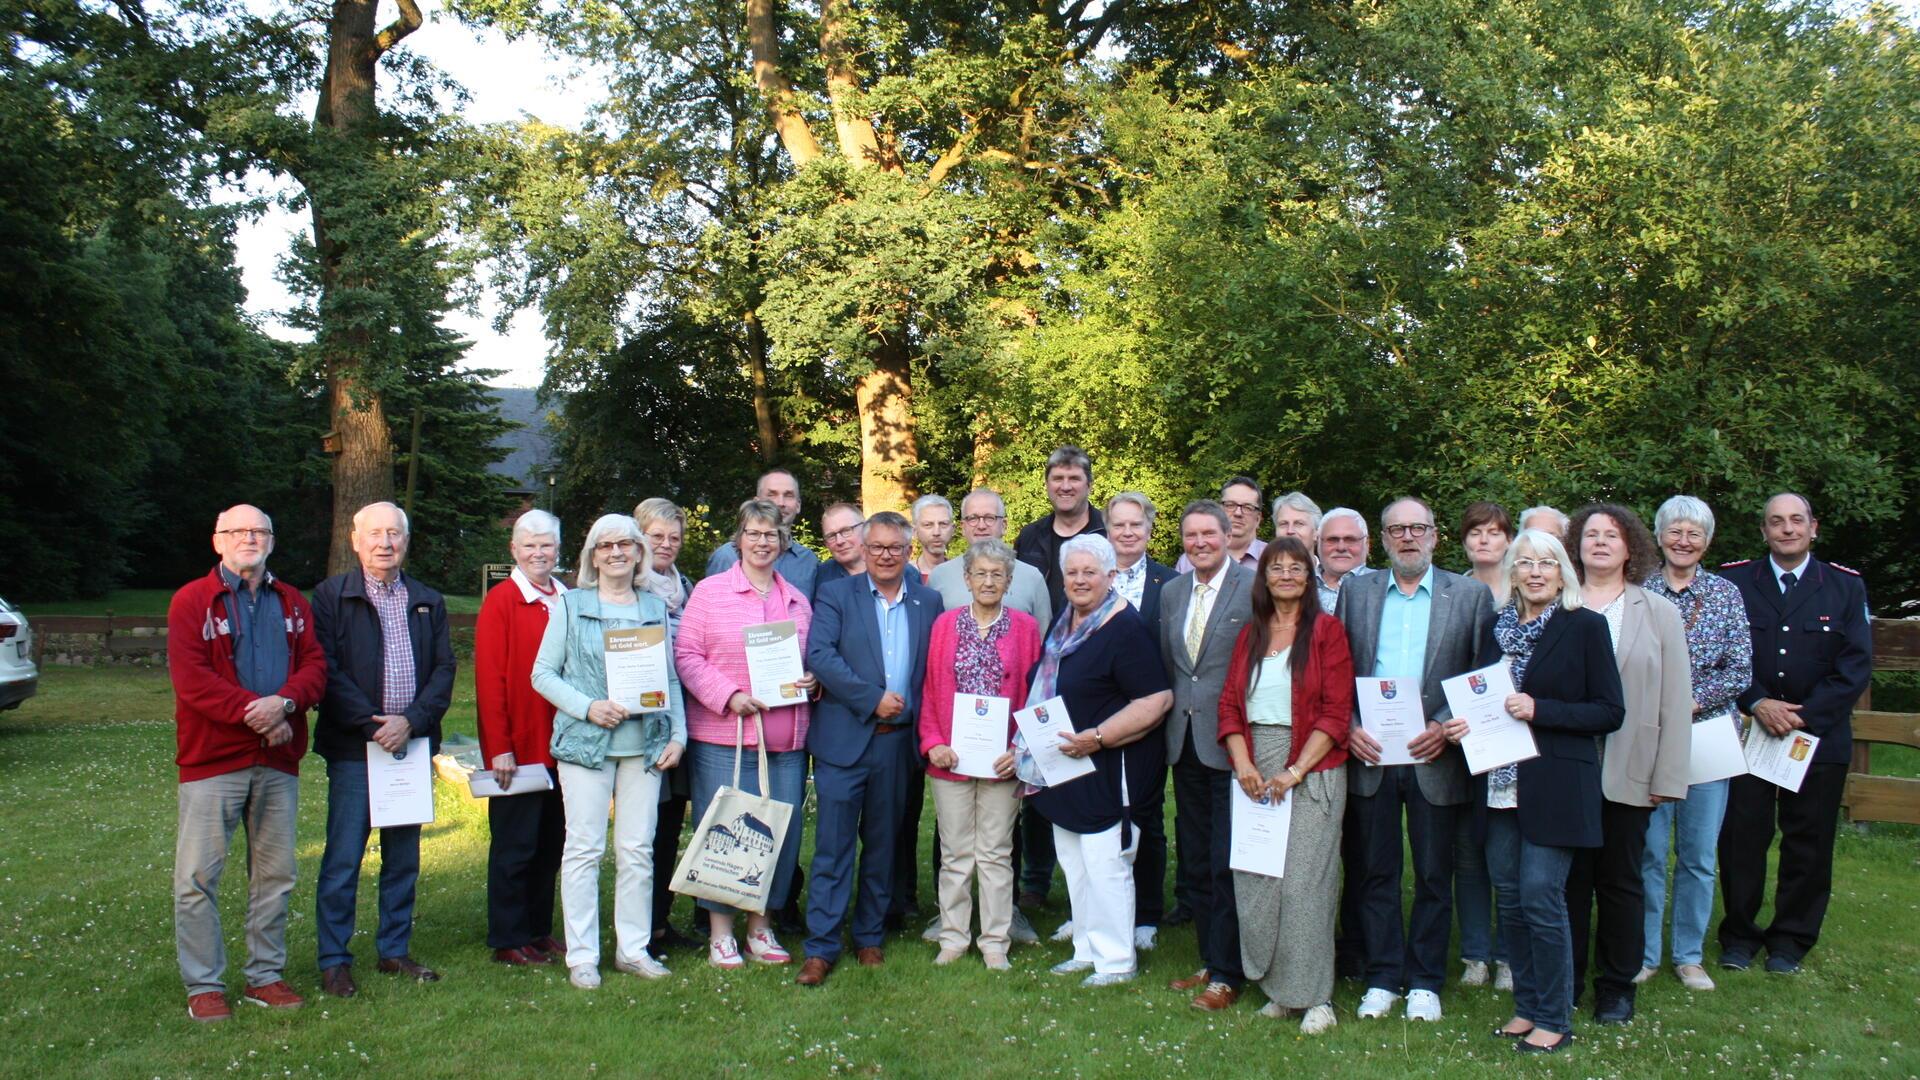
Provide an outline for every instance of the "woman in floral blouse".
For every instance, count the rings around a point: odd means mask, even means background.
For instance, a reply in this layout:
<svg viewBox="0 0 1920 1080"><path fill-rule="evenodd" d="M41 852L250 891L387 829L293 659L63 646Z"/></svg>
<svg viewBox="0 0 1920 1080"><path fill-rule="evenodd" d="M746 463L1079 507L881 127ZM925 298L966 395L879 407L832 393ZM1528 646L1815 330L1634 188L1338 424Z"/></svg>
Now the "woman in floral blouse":
<svg viewBox="0 0 1920 1080"><path fill-rule="evenodd" d="M1655 516L1655 535L1664 556L1664 566L1646 579L1643 588L1670 601L1680 611L1686 630L1694 698L1693 723L1740 724L1734 700L1752 681L1752 645L1746 610L1737 585L1700 567L1716 528L1712 510L1698 498L1678 494L1664 503ZM1691 991L1713 990L1714 984L1702 964L1704 936L1713 908L1717 842L1727 803L1728 780L1692 785L1684 801L1663 803L1652 812L1642 866L1645 898L1645 954L1637 982L1651 979L1661 962L1670 833L1674 839L1675 870L1673 885L1671 952L1676 974Z"/></svg>
<svg viewBox="0 0 1920 1080"><path fill-rule="evenodd" d="M1006 698L1011 741L1011 713L1025 707L1029 672L1041 655L1040 629L1032 616L1002 604L1015 568L1015 554L1002 540L974 540L964 555L963 569L972 599L969 605L942 612L932 627L918 730L920 747L930 766L941 850L938 888L941 923L936 964L946 965L964 956L970 943L972 877L978 875L981 913L978 943L987 968L1006 971L1013 907L1012 833L1018 804L1016 785L1010 778L986 779L958 773L959 757L951 745L955 698Z"/></svg>

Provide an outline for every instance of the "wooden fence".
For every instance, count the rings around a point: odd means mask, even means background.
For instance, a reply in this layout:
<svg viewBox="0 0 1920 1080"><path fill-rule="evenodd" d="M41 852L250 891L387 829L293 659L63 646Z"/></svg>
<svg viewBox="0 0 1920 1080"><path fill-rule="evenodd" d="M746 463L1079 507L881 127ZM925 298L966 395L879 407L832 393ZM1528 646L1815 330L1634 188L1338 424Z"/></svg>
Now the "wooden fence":
<svg viewBox="0 0 1920 1080"><path fill-rule="evenodd" d="M1874 775L1871 768L1872 745L1883 744L1920 748L1920 713L1898 713L1873 710L1871 688L1860 699L1852 723L1854 749L1844 800L1850 820L1857 822L1893 822L1920 824L1920 779ZM1873 621L1875 671L1920 671L1920 620L1895 620L1877 619Z"/></svg>

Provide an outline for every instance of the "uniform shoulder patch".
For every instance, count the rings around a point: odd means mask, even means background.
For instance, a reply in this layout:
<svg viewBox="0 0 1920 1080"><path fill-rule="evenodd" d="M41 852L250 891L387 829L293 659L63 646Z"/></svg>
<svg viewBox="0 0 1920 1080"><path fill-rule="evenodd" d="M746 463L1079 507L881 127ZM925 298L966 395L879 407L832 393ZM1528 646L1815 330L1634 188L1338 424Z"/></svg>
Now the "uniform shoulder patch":
<svg viewBox="0 0 1920 1080"><path fill-rule="evenodd" d="M1734 561L1726 562L1721 564L1721 569L1728 569L1747 565L1755 561L1751 559L1743 559Z"/></svg>
<svg viewBox="0 0 1920 1080"><path fill-rule="evenodd" d="M1857 577L1862 577L1861 572L1850 567L1840 564L1828 561L1827 565L1833 568Z"/></svg>

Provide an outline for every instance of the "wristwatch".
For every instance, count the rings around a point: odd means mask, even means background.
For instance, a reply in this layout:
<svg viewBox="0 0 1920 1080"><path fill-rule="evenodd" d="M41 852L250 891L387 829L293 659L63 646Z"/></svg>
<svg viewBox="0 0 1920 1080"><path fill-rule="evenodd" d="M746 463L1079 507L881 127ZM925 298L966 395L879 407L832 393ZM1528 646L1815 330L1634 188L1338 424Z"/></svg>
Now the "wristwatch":
<svg viewBox="0 0 1920 1080"><path fill-rule="evenodd" d="M298 711L296 703L293 699L287 698L283 698L283 715L290 718Z"/></svg>

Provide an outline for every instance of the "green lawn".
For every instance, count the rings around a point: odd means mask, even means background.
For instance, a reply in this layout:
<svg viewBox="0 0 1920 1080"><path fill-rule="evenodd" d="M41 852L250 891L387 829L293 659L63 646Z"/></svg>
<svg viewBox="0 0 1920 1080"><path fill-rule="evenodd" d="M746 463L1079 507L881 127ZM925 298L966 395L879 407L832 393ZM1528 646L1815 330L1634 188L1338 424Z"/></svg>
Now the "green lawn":
<svg viewBox="0 0 1920 1080"><path fill-rule="evenodd" d="M168 683L158 672L50 668L40 696L0 721L0 1038L20 1076L238 1076L763 1075L1021 1076L1031 1074L1170 1076L1392 1075L1613 1077L1912 1076L1920 1072L1920 867L1914 830L1842 831L1836 893L1825 936L1802 977L1728 976L1717 993L1693 995L1666 976L1642 989L1638 1019L1624 1031L1584 1025L1573 1053L1524 1063L1486 1032L1506 1015L1492 991L1450 991L1440 1025L1353 1019L1360 987L1345 982L1336 991L1341 1027L1319 1040L1301 1039L1294 1023L1261 1019L1257 990L1226 1016L1195 1014L1163 981L1197 966L1190 930L1170 930L1135 985L1095 993L1046 973L1067 946L1017 949L1013 974L994 977L973 963L935 971L929 946L908 937L894 941L884 970L844 967L819 991L793 987L788 971L753 969L722 977L692 957L675 958L675 978L653 985L608 971L601 991L574 991L558 969L510 970L490 964L484 944L485 815L444 788L425 847L415 952L447 976L438 986L403 985L371 972L370 942L360 940L362 995L346 1003L317 997L311 889L323 839L324 774L312 758L303 783L299 877L289 932L293 985L312 996L308 1009L284 1015L244 1008L231 1023L205 1029L188 1022L172 950L170 893L175 783ZM236 855L223 887L232 981L239 978L245 866ZM451 729L472 729L471 681L464 678ZM370 856L360 925L371 929L374 856ZM1063 886L1041 927L1065 917Z"/></svg>
<svg viewBox="0 0 1920 1080"><path fill-rule="evenodd" d="M32 603L22 607L30 620L41 615L54 616L106 615L165 617L174 590L158 589L119 589L95 599ZM481 598L476 595L447 595L445 599L450 613L478 614ZM312 592L310 586L302 591Z"/></svg>

